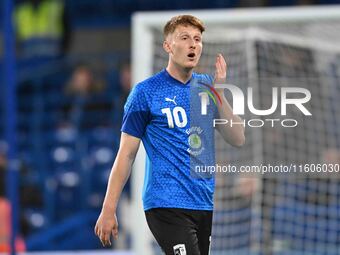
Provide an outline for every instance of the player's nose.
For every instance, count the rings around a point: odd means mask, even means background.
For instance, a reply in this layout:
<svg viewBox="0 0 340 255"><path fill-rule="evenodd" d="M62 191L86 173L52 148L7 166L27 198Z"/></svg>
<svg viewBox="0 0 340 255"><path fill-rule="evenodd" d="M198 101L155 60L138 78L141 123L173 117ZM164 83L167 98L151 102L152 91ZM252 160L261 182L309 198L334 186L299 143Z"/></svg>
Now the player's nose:
<svg viewBox="0 0 340 255"><path fill-rule="evenodd" d="M195 40L192 38L190 38L189 43L189 47L195 49L196 47Z"/></svg>
<svg viewBox="0 0 340 255"><path fill-rule="evenodd" d="M191 44L190 42L189 48L192 49L196 49L196 46L194 42L192 42Z"/></svg>

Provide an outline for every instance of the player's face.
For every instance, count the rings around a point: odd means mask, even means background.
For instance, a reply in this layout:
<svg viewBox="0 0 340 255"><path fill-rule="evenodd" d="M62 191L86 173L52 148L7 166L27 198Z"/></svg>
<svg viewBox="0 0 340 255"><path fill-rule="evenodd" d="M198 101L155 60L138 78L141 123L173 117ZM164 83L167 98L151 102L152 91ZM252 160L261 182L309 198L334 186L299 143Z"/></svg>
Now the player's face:
<svg viewBox="0 0 340 255"><path fill-rule="evenodd" d="M167 37L165 48L168 53L170 57L170 61L174 64L183 68L190 69L194 68L198 64L202 51L202 34L198 28L191 26L187 26L179 25L172 34Z"/></svg>

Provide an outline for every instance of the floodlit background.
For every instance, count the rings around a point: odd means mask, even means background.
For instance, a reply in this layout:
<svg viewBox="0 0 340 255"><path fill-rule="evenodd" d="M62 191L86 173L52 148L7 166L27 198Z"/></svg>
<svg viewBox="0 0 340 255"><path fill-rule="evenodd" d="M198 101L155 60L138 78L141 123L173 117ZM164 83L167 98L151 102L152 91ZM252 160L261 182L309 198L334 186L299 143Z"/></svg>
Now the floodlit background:
<svg viewBox="0 0 340 255"><path fill-rule="evenodd" d="M340 93L340 9L336 5L336 0L247 1L243 0L184 1L128 0L74 0L70 1L52 0L2 0L0 7L1 18L0 51L0 252L8 252L14 241L17 252L55 252L52 254L104 254L109 250L110 254L161 254L146 226L140 203L144 169L143 152L138 156L132 176L126 185L119 204L118 218L120 225L120 238L109 248L103 248L93 231L105 193L108 175L119 146L120 130L124 103L133 84L162 69L167 59L161 48L162 38L161 30L168 18L180 12L200 16L209 28L204 38L206 42L199 71L212 73L215 56L220 52L227 57L229 65L229 81L244 90L250 85L257 89L257 105L267 109L271 101L271 88L294 84L311 90L313 118L306 120L296 111L289 112L288 116L299 120L303 125L296 129L268 128L248 129L246 148L235 150L217 143L217 159L220 164L237 164L252 165L262 163L283 164L322 163L335 165L340 163L339 99ZM228 175L218 177L214 220L212 254L340 254L340 182L333 176L309 176L286 178L281 176L273 178ZM260 7L253 10L247 7Z"/></svg>

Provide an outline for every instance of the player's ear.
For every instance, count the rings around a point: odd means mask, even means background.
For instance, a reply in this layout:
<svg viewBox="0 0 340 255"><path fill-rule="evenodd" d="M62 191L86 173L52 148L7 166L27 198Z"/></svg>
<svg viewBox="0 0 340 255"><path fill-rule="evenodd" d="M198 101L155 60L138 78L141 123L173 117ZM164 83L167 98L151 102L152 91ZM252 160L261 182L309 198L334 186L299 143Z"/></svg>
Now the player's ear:
<svg viewBox="0 0 340 255"><path fill-rule="evenodd" d="M171 48L169 42L166 40L164 40L163 45L163 49L169 54L171 52Z"/></svg>

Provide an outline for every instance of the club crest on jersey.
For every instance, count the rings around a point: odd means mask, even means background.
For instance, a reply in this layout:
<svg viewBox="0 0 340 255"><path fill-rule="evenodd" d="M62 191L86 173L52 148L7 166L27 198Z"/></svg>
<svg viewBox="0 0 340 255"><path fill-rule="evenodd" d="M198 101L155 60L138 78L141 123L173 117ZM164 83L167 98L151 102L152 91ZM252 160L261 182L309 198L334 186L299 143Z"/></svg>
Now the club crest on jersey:
<svg viewBox="0 0 340 255"><path fill-rule="evenodd" d="M187 129L186 132L188 135L188 141L189 147L187 150L191 155L196 156L200 155L203 151L205 149L202 143L201 134L203 133L203 129L200 127L193 126L193 127Z"/></svg>
<svg viewBox="0 0 340 255"><path fill-rule="evenodd" d="M174 96L173 99L167 97L166 96L165 101L175 103L173 104L177 105L176 101L174 100L176 100L176 96Z"/></svg>

